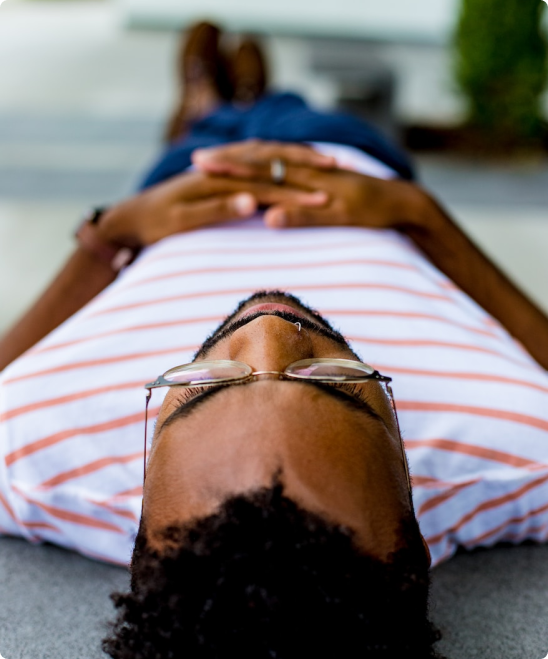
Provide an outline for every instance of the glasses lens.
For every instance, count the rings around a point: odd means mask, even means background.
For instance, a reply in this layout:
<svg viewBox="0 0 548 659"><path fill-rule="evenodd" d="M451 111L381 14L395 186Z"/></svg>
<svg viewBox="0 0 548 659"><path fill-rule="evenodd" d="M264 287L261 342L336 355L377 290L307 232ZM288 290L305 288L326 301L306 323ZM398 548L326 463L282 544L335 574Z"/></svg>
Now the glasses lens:
<svg viewBox="0 0 548 659"><path fill-rule="evenodd" d="M163 377L170 383L185 385L196 385L240 379L248 376L251 372L251 368L247 365L243 363L230 361L220 361L202 362L198 362L173 368L166 372Z"/></svg>
<svg viewBox="0 0 548 659"><path fill-rule="evenodd" d="M350 360L340 359L310 359L296 362L286 369L286 373L295 377L299 377L311 379L319 379L337 381L368 379L369 376L375 372L375 369L368 365L363 363Z"/></svg>

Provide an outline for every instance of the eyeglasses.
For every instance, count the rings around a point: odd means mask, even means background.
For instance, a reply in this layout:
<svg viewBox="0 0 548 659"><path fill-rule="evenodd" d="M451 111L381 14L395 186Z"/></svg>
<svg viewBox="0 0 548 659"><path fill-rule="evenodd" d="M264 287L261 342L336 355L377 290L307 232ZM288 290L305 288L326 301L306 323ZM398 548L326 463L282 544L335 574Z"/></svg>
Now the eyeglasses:
<svg viewBox="0 0 548 659"><path fill-rule="evenodd" d="M248 364L237 361L223 360L199 361L171 368L153 382L144 385L147 390L145 413L144 452L144 480L146 477L148 408L153 389L168 386L177 386L187 388L197 388L220 385L242 383L263 375L275 375L281 380L312 381L326 383L361 383L372 381L380 382L387 393L394 416L400 442L403 462L409 491L412 491L408 467L398 422L394 398L389 384L393 378L382 375L371 366L362 362L344 359L315 358L296 361L288 365L284 371L254 371Z"/></svg>

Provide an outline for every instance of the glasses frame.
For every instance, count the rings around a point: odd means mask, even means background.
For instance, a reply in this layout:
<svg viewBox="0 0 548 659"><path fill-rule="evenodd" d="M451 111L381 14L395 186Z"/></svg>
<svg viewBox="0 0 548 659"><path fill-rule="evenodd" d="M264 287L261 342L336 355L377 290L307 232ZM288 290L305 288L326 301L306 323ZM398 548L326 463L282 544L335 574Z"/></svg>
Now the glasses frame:
<svg viewBox="0 0 548 659"><path fill-rule="evenodd" d="M270 370L254 371L251 366L243 362L228 360L209 360L201 362L193 362L174 367L166 371L153 382L143 385L147 389L145 411L143 483L146 481L148 408L153 388L177 386L187 388L194 388L246 382L262 375L277 375L279 380L289 380L331 383L343 382L348 383L361 383L373 380L384 384L388 395L396 423L408 489L410 497L412 489L410 476L393 393L389 384L393 378L384 375L366 363L353 360L331 358L314 358L310 359L299 360L288 365L284 371L274 371ZM241 376L228 378L221 378L209 381L198 381L186 383L175 382L165 379L167 375L173 372L197 364L203 367L209 365L233 365L245 368L246 374ZM359 377L319 377L300 375L288 372L291 368L299 365L304 366L314 364L329 364L343 366L365 366L372 371Z"/></svg>

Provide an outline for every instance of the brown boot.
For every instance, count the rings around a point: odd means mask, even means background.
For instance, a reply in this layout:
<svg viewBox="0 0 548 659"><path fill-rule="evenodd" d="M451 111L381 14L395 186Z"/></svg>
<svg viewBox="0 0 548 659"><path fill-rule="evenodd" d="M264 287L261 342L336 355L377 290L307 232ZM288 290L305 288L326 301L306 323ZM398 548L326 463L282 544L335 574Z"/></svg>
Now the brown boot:
<svg viewBox="0 0 548 659"><path fill-rule="evenodd" d="M250 38L246 38L241 43L233 55L230 61L230 78L233 90L232 99L235 103L251 104L255 102L264 94L267 84L267 73L266 69L265 58L261 48L257 42Z"/></svg>
<svg viewBox="0 0 548 659"><path fill-rule="evenodd" d="M166 142L171 143L182 137L187 132L190 123L205 116L214 110L221 101L231 97L231 89L225 59L219 49L220 29L209 23L203 22L194 26L181 41L177 63L177 68L179 87L179 100L165 128L164 137Z"/></svg>

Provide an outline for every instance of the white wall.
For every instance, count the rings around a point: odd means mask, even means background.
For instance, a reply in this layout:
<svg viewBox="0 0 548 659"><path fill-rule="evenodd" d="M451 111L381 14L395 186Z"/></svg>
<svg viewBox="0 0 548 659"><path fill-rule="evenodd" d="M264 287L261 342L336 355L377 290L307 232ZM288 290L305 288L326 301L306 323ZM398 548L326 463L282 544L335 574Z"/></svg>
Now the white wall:
<svg viewBox="0 0 548 659"><path fill-rule="evenodd" d="M121 17L126 24L137 26L179 27L192 21L206 17L217 20L229 29L283 34L346 37L431 40L438 41L446 39L454 24L460 0L268 0L150 0L117 0Z"/></svg>

